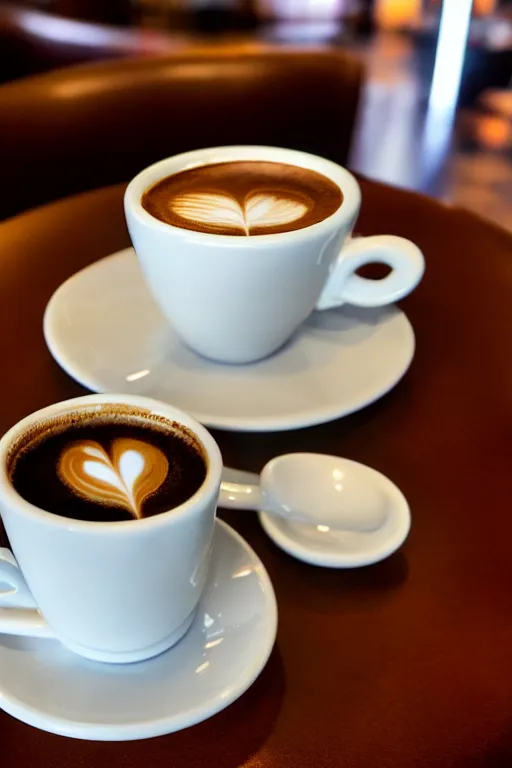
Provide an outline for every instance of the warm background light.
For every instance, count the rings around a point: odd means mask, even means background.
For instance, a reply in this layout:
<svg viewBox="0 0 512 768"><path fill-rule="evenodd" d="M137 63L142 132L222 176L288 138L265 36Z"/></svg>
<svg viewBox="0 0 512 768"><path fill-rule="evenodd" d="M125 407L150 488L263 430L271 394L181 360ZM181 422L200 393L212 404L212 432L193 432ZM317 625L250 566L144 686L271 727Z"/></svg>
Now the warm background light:
<svg viewBox="0 0 512 768"><path fill-rule="evenodd" d="M496 10L498 5L499 5L498 0L473 0L473 9L474 15L483 16L487 15L491 13Z"/></svg>
<svg viewBox="0 0 512 768"><path fill-rule="evenodd" d="M422 0L376 0L375 7L375 18L376 22L381 28L390 29L412 24L419 22L421 20L423 5Z"/></svg>

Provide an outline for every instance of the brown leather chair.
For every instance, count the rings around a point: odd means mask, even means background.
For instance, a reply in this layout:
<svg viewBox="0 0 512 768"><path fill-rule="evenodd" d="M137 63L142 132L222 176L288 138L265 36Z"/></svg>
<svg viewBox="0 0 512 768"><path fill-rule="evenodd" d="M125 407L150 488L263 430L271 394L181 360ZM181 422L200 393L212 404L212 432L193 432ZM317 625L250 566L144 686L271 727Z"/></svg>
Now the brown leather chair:
<svg viewBox="0 0 512 768"><path fill-rule="evenodd" d="M125 28L83 20L79 20L36 10L0 3L0 83L74 64L92 61L123 58L135 56L161 54L190 43L183 35L170 35L147 29Z"/></svg>
<svg viewBox="0 0 512 768"><path fill-rule="evenodd" d="M243 143L285 146L318 154L346 164L364 70L357 58L335 51L247 50L244 46L179 53L164 58L138 59L68 68L0 86L0 167L2 171L0 217L10 216L30 207L99 186L125 181L149 164L163 157L198 147Z"/></svg>

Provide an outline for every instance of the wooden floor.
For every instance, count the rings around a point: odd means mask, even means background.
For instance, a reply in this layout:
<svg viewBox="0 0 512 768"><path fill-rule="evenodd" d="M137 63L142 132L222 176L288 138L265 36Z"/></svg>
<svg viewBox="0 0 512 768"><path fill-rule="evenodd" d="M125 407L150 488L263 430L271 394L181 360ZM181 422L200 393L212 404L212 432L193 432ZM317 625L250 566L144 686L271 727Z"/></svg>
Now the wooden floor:
<svg viewBox="0 0 512 768"><path fill-rule="evenodd" d="M413 46L407 38L398 35L382 34L373 38L371 42L356 47L367 63L369 75L360 116L360 120L350 166L366 175L392 184L425 192L458 205L462 205L512 231L512 110L500 109L500 93L494 98L482 98L480 108L439 115L429 109L429 84L419 74Z"/></svg>

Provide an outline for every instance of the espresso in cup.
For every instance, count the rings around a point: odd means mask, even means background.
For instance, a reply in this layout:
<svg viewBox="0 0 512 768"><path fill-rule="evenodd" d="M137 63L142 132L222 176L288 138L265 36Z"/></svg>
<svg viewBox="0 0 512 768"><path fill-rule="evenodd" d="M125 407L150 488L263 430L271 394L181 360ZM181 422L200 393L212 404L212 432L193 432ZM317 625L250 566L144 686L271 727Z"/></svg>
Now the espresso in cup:
<svg viewBox="0 0 512 768"><path fill-rule="evenodd" d="M201 447L192 433L181 425L128 406L112 405L99 412L87 411L66 414L32 426L11 449L8 469L12 484L21 497L40 509L65 517L92 522L110 522L147 518L176 508L194 495L206 478L206 465Z"/></svg>
<svg viewBox="0 0 512 768"><path fill-rule="evenodd" d="M249 236L284 233L305 228L318 223L331 216L342 205L343 195L339 186L321 173L305 168L284 163L245 160L204 165L167 176L148 188L142 196L142 206L154 217L168 224L185 229L207 233L237 236Z"/></svg>

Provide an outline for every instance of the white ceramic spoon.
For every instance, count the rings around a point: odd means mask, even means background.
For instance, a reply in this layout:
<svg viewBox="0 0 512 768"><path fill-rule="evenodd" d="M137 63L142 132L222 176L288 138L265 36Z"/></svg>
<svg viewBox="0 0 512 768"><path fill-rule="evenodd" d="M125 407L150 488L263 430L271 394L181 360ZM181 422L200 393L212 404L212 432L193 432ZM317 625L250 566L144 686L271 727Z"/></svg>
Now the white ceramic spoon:
<svg viewBox="0 0 512 768"><path fill-rule="evenodd" d="M363 465L334 456L312 453L297 453L278 456L266 464L257 483L258 477L253 475L254 483L232 482L236 472L228 468L224 469L219 499L219 506L226 508L264 511L268 514L289 520L335 531L370 532L380 528L385 521L388 507L388 499L380 484L375 482L375 472Z"/></svg>

